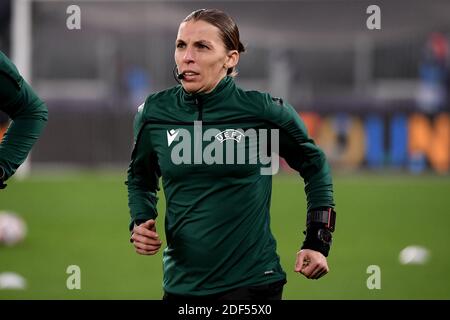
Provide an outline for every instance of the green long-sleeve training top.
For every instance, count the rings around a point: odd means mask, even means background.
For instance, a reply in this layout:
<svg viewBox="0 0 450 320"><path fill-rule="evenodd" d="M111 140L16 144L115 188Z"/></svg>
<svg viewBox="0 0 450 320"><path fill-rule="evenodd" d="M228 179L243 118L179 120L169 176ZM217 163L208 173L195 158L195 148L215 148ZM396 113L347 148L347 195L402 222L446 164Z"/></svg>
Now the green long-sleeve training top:
<svg viewBox="0 0 450 320"><path fill-rule="evenodd" d="M307 199L307 208L291 214L299 214L299 226L304 226L304 220L300 219L299 212L322 207L334 207L332 181L329 167L324 154L308 136L306 128L294 108L280 99L273 98L268 94L255 91L245 91L235 85L233 78L226 76L211 93L187 94L180 85L151 95L139 109L134 122L135 143L128 171L127 185L132 228L135 222L157 218L157 193L161 176L166 199L165 226L167 245L163 253L164 280L163 287L169 293L185 295L208 295L243 286L261 285L285 279L286 275L281 266L276 250L276 242L270 230L270 207L272 183L272 175L262 172L271 164L262 155L277 151L293 169L297 170L304 180Z"/></svg>
<svg viewBox="0 0 450 320"><path fill-rule="evenodd" d="M12 120L9 127L6 132L0 145L0 173L4 169L4 175L3 180L7 180L25 160L37 139L40 135L46 124L48 115L48 111L46 106L22 77L12 62L0 50L0 110L6 113Z"/></svg>

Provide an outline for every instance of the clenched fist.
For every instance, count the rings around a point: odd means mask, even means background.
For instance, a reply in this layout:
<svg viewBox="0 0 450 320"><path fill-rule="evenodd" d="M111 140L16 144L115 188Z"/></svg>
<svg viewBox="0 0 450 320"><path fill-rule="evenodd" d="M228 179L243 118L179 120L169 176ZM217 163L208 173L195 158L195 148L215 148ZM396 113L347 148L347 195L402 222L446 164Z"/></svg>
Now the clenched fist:
<svg viewBox="0 0 450 320"><path fill-rule="evenodd" d="M156 231L155 220L151 219L143 223L138 226L136 225L134 226L133 231L131 238L137 253L143 255L153 255L157 253L161 247L162 243Z"/></svg>

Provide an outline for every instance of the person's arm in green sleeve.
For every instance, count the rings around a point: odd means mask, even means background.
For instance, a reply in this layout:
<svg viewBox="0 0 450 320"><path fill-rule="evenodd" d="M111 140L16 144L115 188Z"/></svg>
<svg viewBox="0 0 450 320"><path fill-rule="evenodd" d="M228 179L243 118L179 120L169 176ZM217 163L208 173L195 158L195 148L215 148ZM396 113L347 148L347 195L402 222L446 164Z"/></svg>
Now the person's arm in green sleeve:
<svg viewBox="0 0 450 320"><path fill-rule="evenodd" d="M20 165L25 161L34 144L41 134L48 120L48 112L47 107L44 102L40 99L26 81L17 74L17 78L13 78L8 74L0 70L0 109L8 115L12 120L0 144L0 173L3 177L0 184L6 186L2 183L12 176Z"/></svg>
<svg viewBox="0 0 450 320"><path fill-rule="evenodd" d="M285 102L275 99L267 110L266 117L280 130L279 134L280 138L280 156L284 158L291 168L299 172L305 183L305 191L307 199L307 211L322 207L329 207L334 208L333 191L333 186L330 168L323 152L308 135L307 130L303 122L293 107Z"/></svg>
<svg viewBox="0 0 450 320"><path fill-rule="evenodd" d="M150 137L148 133L148 128L143 127L142 108L137 114L134 121L134 136L135 144L132 154L132 158L127 171L128 177L126 184L128 188L128 202L131 218L129 229L132 230L135 223L139 223L150 219L155 219L157 216L157 191L159 191L159 178L161 174L156 156L153 151Z"/></svg>
<svg viewBox="0 0 450 320"><path fill-rule="evenodd" d="M335 205L333 198L333 186L330 168L323 152L308 135L307 130L303 122L293 107L279 99L270 99L266 117L271 120L280 131L279 135L280 137L280 156L286 160L290 167L298 171L305 183L305 191L307 199L307 211L333 209ZM295 271L299 272L311 279L318 279L329 271L326 258L329 252L331 243L325 243L320 240L317 234L318 230L323 226L315 223L309 225L306 231L306 238L297 256Z"/></svg>
<svg viewBox="0 0 450 320"><path fill-rule="evenodd" d="M132 242L137 253L144 255L155 255L159 250L162 243L156 231L156 224L155 220L158 214L156 207L158 198L157 193L159 190L159 178L161 175L156 155L153 151L149 133L144 126L142 112L141 108L135 118L134 125L134 135L135 143L132 155L132 159L128 169L128 179L126 183L128 187L128 202L130 210L131 220L129 227L131 234L130 242Z"/></svg>

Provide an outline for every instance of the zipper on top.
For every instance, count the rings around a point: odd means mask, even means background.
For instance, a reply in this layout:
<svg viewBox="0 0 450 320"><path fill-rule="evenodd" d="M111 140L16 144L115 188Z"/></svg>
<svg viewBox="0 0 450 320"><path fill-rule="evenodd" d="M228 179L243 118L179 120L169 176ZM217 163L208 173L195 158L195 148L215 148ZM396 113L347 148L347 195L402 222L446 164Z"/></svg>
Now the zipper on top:
<svg viewBox="0 0 450 320"><path fill-rule="evenodd" d="M195 104L198 108L198 119L196 120L202 121L203 119L203 106L199 99L197 98L195 98Z"/></svg>

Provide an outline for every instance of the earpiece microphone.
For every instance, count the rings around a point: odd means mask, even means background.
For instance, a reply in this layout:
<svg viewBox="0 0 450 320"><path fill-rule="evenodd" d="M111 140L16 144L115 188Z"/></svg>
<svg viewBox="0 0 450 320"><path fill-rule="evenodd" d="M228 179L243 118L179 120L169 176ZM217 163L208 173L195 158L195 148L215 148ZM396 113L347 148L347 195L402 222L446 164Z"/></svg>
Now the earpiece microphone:
<svg viewBox="0 0 450 320"><path fill-rule="evenodd" d="M181 81L179 81L185 78L183 77L185 77L183 73L179 74L178 72L177 65L175 65L173 69L173 76L177 83L181 84Z"/></svg>

